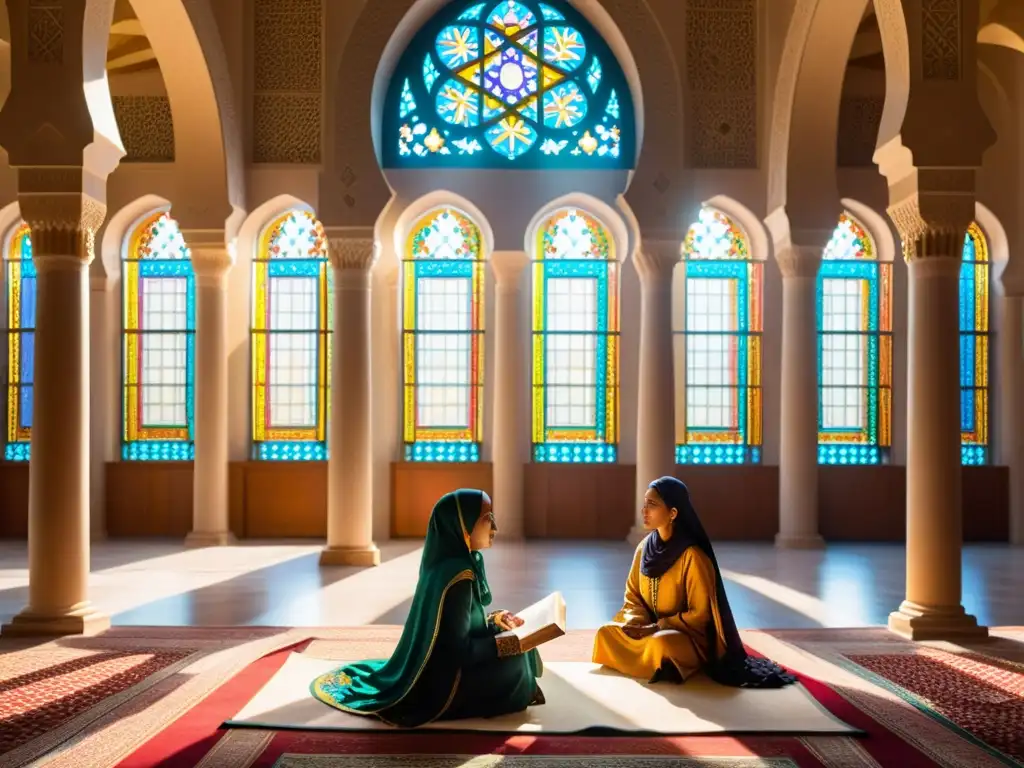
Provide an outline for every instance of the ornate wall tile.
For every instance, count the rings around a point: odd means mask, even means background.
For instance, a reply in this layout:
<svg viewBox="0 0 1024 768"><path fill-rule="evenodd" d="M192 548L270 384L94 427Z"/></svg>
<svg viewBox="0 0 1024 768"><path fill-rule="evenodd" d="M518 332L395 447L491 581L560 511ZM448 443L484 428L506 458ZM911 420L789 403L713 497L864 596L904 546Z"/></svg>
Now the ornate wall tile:
<svg viewBox="0 0 1024 768"><path fill-rule="evenodd" d="M923 72L924 79L945 80L959 80L961 68L959 0L922 0L921 9L922 18Z"/></svg>
<svg viewBox="0 0 1024 768"><path fill-rule="evenodd" d="M687 117L687 162L691 167L712 168L752 168L757 166L757 5L755 0L688 0L686 12L686 69L688 86L685 110Z"/></svg>
<svg viewBox="0 0 1024 768"><path fill-rule="evenodd" d="M321 96L317 93L311 95L258 94L254 96L253 147L253 163L283 163L310 164L319 162L321 137Z"/></svg>
<svg viewBox="0 0 1024 768"><path fill-rule="evenodd" d="M28 12L29 40L28 55L29 61L36 63L59 63L63 61L63 8L60 0L30 0Z"/></svg>
<svg viewBox="0 0 1024 768"><path fill-rule="evenodd" d="M319 163L321 156L321 123L323 35L322 0L254 0L253 77L253 163Z"/></svg>
<svg viewBox="0 0 1024 768"><path fill-rule="evenodd" d="M874 165L873 156L876 147L884 104L884 95L868 97L843 97L840 108L838 134L837 161L838 167L870 167Z"/></svg>
<svg viewBox="0 0 1024 768"><path fill-rule="evenodd" d="M175 162L175 148L172 116L168 96L113 96L112 101L115 116L126 154L121 162Z"/></svg>

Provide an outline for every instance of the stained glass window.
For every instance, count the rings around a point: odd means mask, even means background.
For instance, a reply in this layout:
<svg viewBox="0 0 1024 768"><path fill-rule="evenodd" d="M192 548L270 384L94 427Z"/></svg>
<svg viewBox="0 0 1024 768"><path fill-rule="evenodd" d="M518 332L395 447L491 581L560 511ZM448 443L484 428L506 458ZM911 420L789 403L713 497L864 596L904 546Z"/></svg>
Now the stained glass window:
<svg viewBox="0 0 1024 768"><path fill-rule="evenodd" d="M385 107L383 164L387 167L434 167L629 168L634 160L633 110L629 88L613 54L595 30L569 3L556 0L547 3L530 0L465 0L449 5L422 28L403 56L391 81Z"/></svg>
<svg viewBox="0 0 1024 768"><path fill-rule="evenodd" d="M619 301L618 270L613 243L606 228L591 215L576 209L565 209L553 215L539 231L533 278L533 459L539 462L615 462L618 438L619 342Z"/></svg>
<svg viewBox="0 0 1024 768"><path fill-rule="evenodd" d="M985 464L988 459L988 413L989 311L989 258L986 238L978 225L972 222L965 237L960 277L959 306L962 463L970 465Z"/></svg>
<svg viewBox="0 0 1024 768"><path fill-rule="evenodd" d="M167 212L151 215L134 230L125 251L122 269L123 289L123 421L122 459L127 460L190 460L194 458L195 281L189 251L177 224Z"/></svg>
<svg viewBox="0 0 1024 768"><path fill-rule="evenodd" d="M403 324L405 458L409 461L479 461L482 435L484 330L483 319L483 268L480 231L466 215L449 207L431 212L417 223L410 236L404 261Z"/></svg>
<svg viewBox="0 0 1024 768"><path fill-rule="evenodd" d="M333 276L328 260L328 246L322 225L311 213L294 209L275 220L263 233L253 267L252 372L253 394L253 455L259 460L325 460L327 456L327 436L333 319Z"/></svg>
<svg viewBox="0 0 1024 768"><path fill-rule="evenodd" d="M819 403L819 436L818 459L821 464L877 464L887 461L891 437L892 344L891 333L891 265L879 261L872 241L863 226L845 212L826 247L817 281Z"/></svg>
<svg viewBox="0 0 1024 768"><path fill-rule="evenodd" d="M30 457L30 443L32 420L34 350L34 330L36 315L36 274L32 258L32 246L29 227L23 223L12 237L7 256L6 273L8 324L8 376L7 443L5 449L5 459L9 461L28 461Z"/></svg>
<svg viewBox="0 0 1024 768"><path fill-rule="evenodd" d="M752 259L746 234L725 213L705 207L689 230L682 247L685 273L682 309L677 315L676 343L685 371L685 401L676 448L676 462L683 464L735 464L761 461L761 356L763 264Z"/></svg>

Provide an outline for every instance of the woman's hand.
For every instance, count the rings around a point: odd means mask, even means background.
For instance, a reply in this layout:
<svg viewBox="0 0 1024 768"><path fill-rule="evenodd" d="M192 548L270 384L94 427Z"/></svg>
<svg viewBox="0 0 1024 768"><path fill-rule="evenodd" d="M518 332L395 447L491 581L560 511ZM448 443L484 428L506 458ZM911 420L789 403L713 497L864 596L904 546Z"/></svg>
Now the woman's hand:
<svg viewBox="0 0 1024 768"><path fill-rule="evenodd" d="M624 625L622 628L623 632L631 639L642 639L657 633L660 629L659 624L645 624L643 625Z"/></svg>
<svg viewBox="0 0 1024 768"><path fill-rule="evenodd" d="M501 611L494 616L493 620L496 627L502 631L509 631L519 627L525 623L524 620L508 611Z"/></svg>

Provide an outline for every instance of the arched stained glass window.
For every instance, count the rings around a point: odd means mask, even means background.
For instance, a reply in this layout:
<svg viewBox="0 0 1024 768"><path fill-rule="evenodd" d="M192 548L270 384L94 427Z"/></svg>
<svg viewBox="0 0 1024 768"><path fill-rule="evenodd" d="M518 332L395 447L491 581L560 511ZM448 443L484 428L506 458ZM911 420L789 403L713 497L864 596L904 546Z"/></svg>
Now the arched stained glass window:
<svg viewBox="0 0 1024 768"><path fill-rule="evenodd" d="M448 5L421 29L402 57L392 79L385 105L383 161L384 167L630 168L634 158L634 122L630 90L613 54L592 26L568 3L556 0L546 3L533 0L464 0Z"/></svg>
<svg viewBox="0 0 1024 768"><path fill-rule="evenodd" d="M482 249L479 228L464 214L450 207L428 213L412 229L404 261L403 326L405 459L411 461L479 461L482 435L484 338Z"/></svg>
<svg viewBox="0 0 1024 768"><path fill-rule="evenodd" d="M13 235L7 255L6 274L8 325L8 354L7 443L5 449L5 459L9 461L28 461L30 457L33 395L34 335L36 313L36 274L32 258L32 244L28 224L21 224Z"/></svg>
<svg viewBox="0 0 1024 768"><path fill-rule="evenodd" d="M175 220L165 211L146 218L134 230L125 249L122 268L123 290L123 420L122 460L190 460L194 458L194 400L195 280L189 251Z"/></svg>
<svg viewBox="0 0 1024 768"><path fill-rule="evenodd" d="M891 265L878 260L874 245L863 226L845 212L826 247L817 282L819 394L819 464L877 464L887 461L891 437L892 342L891 335Z"/></svg>
<svg viewBox="0 0 1024 768"><path fill-rule="evenodd" d="M327 435L331 358L331 332L333 328L333 276L328 260L328 246L322 225L311 213L294 209L279 217L264 230L253 266L252 372L253 396L253 455L259 460L325 460L327 456Z"/></svg>
<svg viewBox="0 0 1024 768"><path fill-rule="evenodd" d="M619 305L618 264L615 259L614 244L606 228L592 216L577 209L565 209L551 216L539 231L533 281L533 459L539 462L615 462L618 438L619 342Z"/></svg>
<svg viewBox="0 0 1024 768"><path fill-rule="evenodd" d="M684 407L677 418L676 462L683 464L735 464L761 461L761 356L763 264L752 259L746 234L725 213L706 207L689 230L682 247L685 275L681 306L676 313L676 345L685 374Z"/></svg>
<svg viewBox="0 0 1024 768"><path fill-rule="evenodd" d="M977 223L971 223L965 238L960 278L959 305L961 410L962 463L970 465L985 464L988 460L989 289L989 258L986 238Z"/></svg>

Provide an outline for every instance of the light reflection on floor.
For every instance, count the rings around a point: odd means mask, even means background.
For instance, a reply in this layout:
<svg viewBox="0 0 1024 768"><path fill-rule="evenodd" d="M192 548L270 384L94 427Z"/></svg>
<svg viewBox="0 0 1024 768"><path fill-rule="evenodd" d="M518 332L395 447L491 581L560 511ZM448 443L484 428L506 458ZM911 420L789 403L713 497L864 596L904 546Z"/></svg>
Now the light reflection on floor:
<svg viewBox="0 0 1024 768"><path fill-rule="evenodd" d="M382 546L383 564L377 569L319 568L319 542L274 542L208 550L185 550L179 543L114 541L93 545L92 600L120 625L270 626L346 626L403 622L413 593L421 549L419 542L388 542ZM777 551L771 545L722 543L716 548L738 625L748 628L852 627L883 624L904 597L904 548L897 545L834 545L823 551ZM591 629L610 619L622 604L625 576L631 562L632 548L619 542L501 542L486 557L496 607L520 608L558 588L567 597L569 628ZM999 544L965 548L963 588L964 607L989 626L1024 624L1024 560L1019 551ZM23 608L27 598L26 548L24 542L1 542L0 547L0 622Z"/></svg>

